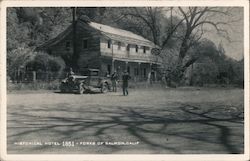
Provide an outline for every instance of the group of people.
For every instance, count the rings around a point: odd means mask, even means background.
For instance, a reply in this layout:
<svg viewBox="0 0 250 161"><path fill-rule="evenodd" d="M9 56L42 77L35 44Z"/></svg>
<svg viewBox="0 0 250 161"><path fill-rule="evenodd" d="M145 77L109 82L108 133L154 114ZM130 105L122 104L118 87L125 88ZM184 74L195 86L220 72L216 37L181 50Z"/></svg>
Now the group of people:
<svg viewBox="0 0 250 161"><path fill-rule="evenodd" d="M124 96L128 95L128 80L131 78L128 72L127 71L124 71L123 75L122 73L122 84L123 94ZM116 71L114 71L114 72L111 76L112 86L112 90L113 92L117 92L117 88L118 80L119 77Z"/></svg>

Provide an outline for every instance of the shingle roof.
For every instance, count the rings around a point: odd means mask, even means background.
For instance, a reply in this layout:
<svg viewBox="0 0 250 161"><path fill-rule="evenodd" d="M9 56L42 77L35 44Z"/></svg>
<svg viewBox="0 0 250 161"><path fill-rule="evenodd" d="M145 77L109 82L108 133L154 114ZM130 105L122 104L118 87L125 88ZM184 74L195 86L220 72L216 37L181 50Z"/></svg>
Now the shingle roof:
<svg viewBox="0 0 250 161"><path fill-rule="evenodd" d="M133 33L129 31L113 27L106 25L101 24L93 22L89 22L88 24L95 29L100 31L103 34L111 38L111 39L115 39L121 41L127 41L133 43L133 39L134 41L134 43L138 43L138 42L144 45L150 46L153 47L157 47L152 41L148 40L141 36Z"/></svg>
<svg viewBox="0 0 250 161"><path fill-rule="evenodd" d="M148 40L141 36L133 33L132 32L121 29L120 29L106 25L97 23L95 22L83 22L89 25L92 28L99 31L102 35L106 36L111 39L123 42L127 42L127 43L148 46L154 48L160 48L152 42L153 41ZM67 29L54 38L43 44L36 49L40 49L46 47L44 48L51 46L58 43L59 42L69 34L72 32L72 25L70 25Z"/></svg>

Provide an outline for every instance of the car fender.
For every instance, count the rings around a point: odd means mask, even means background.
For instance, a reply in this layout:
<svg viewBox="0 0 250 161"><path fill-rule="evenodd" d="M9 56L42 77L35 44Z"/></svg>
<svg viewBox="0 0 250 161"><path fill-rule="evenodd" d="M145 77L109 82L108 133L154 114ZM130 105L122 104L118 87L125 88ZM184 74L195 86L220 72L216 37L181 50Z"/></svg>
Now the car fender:
<svg viewBox="0 0 250 161"><path fill-rule="evenodd" d="M111 90L111 82L110 84L108 80L102 80L101 82L101 86L105 84L107 84L109 90Z"/></svg>

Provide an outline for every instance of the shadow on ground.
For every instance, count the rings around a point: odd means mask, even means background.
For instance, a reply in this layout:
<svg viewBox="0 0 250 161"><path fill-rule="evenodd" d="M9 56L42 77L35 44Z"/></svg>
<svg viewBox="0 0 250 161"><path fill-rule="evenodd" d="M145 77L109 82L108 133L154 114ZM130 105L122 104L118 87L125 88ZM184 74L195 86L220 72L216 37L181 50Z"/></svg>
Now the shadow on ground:
<svg viewBox="0 0 250 161"><path fill-rule="evenodd" d="M138 141L141 143L137 146L120 146L76 147L71 150L67 150L68 153L72 153L82 151L82 153L122 153L122 151L129 153L173 153L177 154L186 153L231 153L229 154L243 153L243 112L242 108L236 107L227 107L223 105L216 105L207 103L205 104L180 104L158 107L150 107L102 106L98 107L91 105L86 108L77 107L76 108L69 104L62 104L48 108L44 106L36 108L20 107L12 107L12 111L8 111L8 150L11 153L54 153L66 152L63 147L41 146L24 148L20 146L14 146L13 142L28 140L39 140L44 139L61 142L66 140L75 141Z"/></svg>

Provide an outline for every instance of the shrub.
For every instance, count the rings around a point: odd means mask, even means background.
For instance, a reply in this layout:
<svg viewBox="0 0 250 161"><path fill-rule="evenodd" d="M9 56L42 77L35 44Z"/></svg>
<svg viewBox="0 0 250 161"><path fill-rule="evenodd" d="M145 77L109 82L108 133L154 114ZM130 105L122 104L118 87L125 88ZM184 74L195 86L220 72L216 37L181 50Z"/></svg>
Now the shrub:
<svg viewBox="0 0 250 161"><path fill-rule="evenodd" d="M40 70L41 71L49 71L58 72L62 71L65 67L65 64L62 58L61 57L57 57L46 54L48 53L41 52L37 52L33 60L28 61L27 65L30 71L31 70L36 71Z"/></svg>
<svg viewBox="0 0 250 161"><path fill-rule="evenodd" d="M19 47L19 48L9 51L8 50L7 57L7 72L11 79L14 80L15 76L17 71L22 70L23 70L27 63L28 62L33 59L35 55L34 54L31 49L22 47Z"/></svg>
<svg viewBox="0 0 250 161"><path fill-rule="evenodd" d="M54 78L58 78L62 73L65 66L64 60L60 57L51 56L46 53L42 52L35 52L32 50L28 48L19 48L8 52L8 76L10 76L11 80L19 82L24 80L26 76L25 75L30 72L35 71L38 73L47 73L48 76L51 73L56 73L54 74ZM43 80L47 80L47 76L42 79ZM37 78L39 79L39 75ZM32 81L32 76L31 79Z"/></svg>

